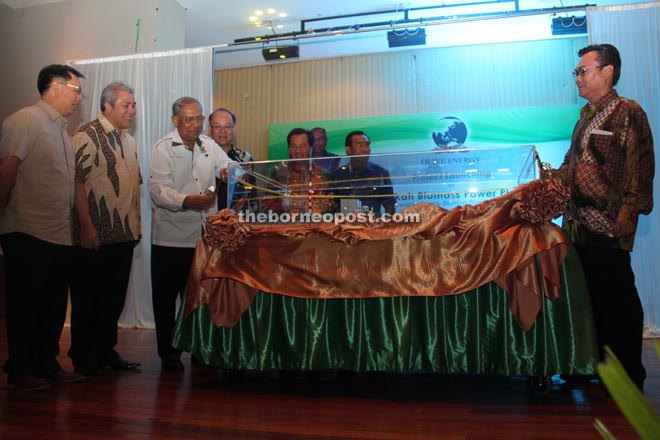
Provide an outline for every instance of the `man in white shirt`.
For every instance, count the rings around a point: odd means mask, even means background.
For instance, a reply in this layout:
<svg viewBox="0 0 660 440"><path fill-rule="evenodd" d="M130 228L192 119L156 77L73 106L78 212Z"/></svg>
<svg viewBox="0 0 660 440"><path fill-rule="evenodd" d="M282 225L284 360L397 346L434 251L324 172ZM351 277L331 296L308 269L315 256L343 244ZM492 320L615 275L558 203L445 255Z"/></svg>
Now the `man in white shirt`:
<svg viewBox="0 0 660 440"><path fill-rule="evenodd" d="M152 151L150 169L149 190L152 201L152 250L151 261L152 297L159 355L164 369L182 371L184 367L180 360L181 351L171 346L177 297L184 294L188 274L197 242L201 236L206 217L217 212L215 185L215 177L224 177L228 163L233 162L220 147L210 138L201 134L205 118L202 114L202 107L198 100L190 97L182 97L175 101L172 107L172 119L175 129L155 144Z"/></svg>

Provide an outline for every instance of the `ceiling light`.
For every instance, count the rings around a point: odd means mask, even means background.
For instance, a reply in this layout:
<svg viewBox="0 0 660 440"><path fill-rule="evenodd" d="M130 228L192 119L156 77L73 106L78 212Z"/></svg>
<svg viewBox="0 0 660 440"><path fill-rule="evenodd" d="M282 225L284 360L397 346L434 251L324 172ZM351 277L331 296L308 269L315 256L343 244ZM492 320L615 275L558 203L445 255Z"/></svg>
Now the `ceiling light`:
<svg viewBox="0 0 660 440"><path fill-rule="evenodd" d="M259 25L268 23L269 25L266 29L272 29L276 26L279 30L285 26L278 24L281 18L285 18L289 15L285 12L279 12L274 8L268 8L265 12L262 10L255 10L253 15L249 17L249 21L254 24L258 27L262 27Z"/></svg>

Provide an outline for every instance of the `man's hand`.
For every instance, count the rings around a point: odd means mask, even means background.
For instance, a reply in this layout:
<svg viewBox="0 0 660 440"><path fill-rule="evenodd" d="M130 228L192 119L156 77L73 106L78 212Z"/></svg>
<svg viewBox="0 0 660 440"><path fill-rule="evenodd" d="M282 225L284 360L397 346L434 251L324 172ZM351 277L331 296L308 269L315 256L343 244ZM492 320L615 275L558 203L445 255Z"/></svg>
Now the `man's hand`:
<svg viewBox="0 0 660 440"><path fill-rule="evenodd" d="M80 235L80 239L81 245L84 249L97 251L100 245L100 242L97 231L93 226L89 226L85 227L81 226Z"/></svg>
<svg viewBox="0 0 660 440"><path fill-rule="evenodd" d="M208 193L210 194L196 195L190 195L185 198L182 205L184 209L189 209L201 211L207 210L215 203L216 199L216 193Z"/></svg>
<svg viewBox="0 0 660 440"><path fill-rule="evenodd" d="M630 235L635 232L636 228L636 223L632 221L625 219L618 219L612 231L614 237L622 237Z"/></svg>
<svg viewBox="0 0 660 440"><path fill-rule="evenodd" d="M9 199L10 192L14 185L16 180L18 168L21 162L19 158L15 156L8 156L0 160L0 216L3 215L6 209Z"/></svg>

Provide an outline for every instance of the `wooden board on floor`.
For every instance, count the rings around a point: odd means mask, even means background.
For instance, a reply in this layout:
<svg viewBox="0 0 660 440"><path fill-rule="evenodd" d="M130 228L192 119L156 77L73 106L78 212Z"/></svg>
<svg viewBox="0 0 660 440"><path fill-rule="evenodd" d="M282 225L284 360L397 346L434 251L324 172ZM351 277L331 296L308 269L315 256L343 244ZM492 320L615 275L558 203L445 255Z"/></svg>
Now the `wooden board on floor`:
<svg viewBox="0 0 660 440"><path fill-rule="evenodd" d="M143 362L138 371L113 371L78 383L55 386L48 391L22 392L0 388L0 439L239 439L530 439L600 439L592 423L599 417L619 439L637 438L613 401L598 383L570 386L557 379L548 395L533 395L524 377L447 376L430 374L351 374L343 372L318 372L314 373L276 372L269 374L226 372L220 375L215 369L192 363L186 354L183 358L186 369L182 374L161 370L155 347L154 330L122 329L117 349L124 358ZM648 376L646 394L653 407L660 413L660 363L650 341L643 347ZM72 366L65 354L69 344L69 329L65 328L61 341L60 362L66 370ZM7 345L4 322L0 322L0 362L6 361Z"/></svg>

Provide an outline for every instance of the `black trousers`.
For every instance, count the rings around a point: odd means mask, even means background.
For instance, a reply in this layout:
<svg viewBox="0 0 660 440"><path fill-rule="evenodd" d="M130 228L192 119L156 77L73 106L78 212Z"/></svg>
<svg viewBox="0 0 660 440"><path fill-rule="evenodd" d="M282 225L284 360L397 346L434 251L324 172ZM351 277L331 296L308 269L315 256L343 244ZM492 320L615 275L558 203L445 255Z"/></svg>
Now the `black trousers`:
<svg viewBox="0 0 660 440"><path fill-rule="evenodd" d="M95 252L76 247L72 250L72 265L73 271L70 284L71 302L71 346L68 354L75 366L90 366L97 362L105 362L110 361L119 355L114 351L118 337L117 322L123 310L132 265L134 242L103 245Z"/></svg>
<svg viewBox="0 0 660 440"><path fill-rule="evenodd" d="M624 250L580 245L576 243L575 247L580 257L589 289L598 341L603 355L603 346L608 345L620 361L633 381L641 388L646 377L646 372L642 362L643 322L644 317L643 310L635 284L634 274L630 262L630 253Z"/></svg>
<svg viewBox="0 0 660 440"><path fill-rule="evenodd" d="M6 322L8 346L8 359L3 369L11 377L16 378L28 375L49 375L61 369L56 359L59 353L59 341L66 315L70 266L70 246L56 245L22 233L8 233L0 236L0 244L3 248L5 268Z"/></svg>
<svg viewBox="0 0 660 440"><path fill-rule="evenodd" d="M151 252L151 266L152 298L157 340L158 352L159 357L165 358L173 356L178 358L182 351L171 346L176 315L176 300L183 297L195 249L191 248L180 248L152 245Z"/></svg>

